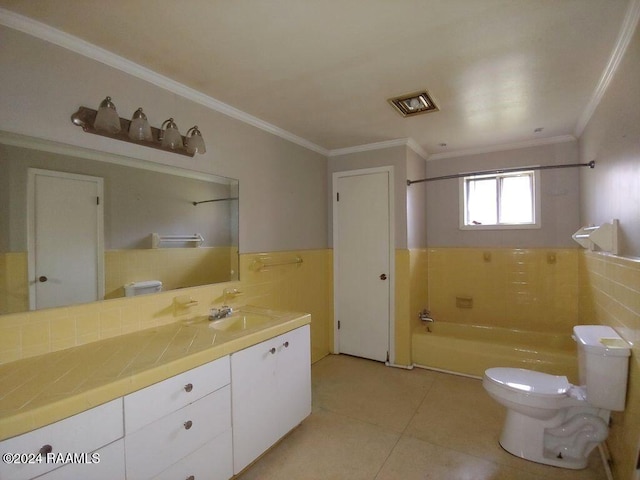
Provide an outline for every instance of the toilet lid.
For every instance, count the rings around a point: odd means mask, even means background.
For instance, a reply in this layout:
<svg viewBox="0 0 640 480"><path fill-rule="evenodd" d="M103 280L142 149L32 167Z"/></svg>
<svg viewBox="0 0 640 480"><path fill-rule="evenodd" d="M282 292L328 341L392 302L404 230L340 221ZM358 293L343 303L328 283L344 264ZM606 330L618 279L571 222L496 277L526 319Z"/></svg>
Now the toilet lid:
<svg viewBox="0 0 640 480"><path fill-rule="evenodd" d="M556 376L544 373L523 369L498 367L500 368L491 368L485 371L485 375L491 380L505 387L533 395L560 396L565 395L571 386L566 376Z"/></svg>

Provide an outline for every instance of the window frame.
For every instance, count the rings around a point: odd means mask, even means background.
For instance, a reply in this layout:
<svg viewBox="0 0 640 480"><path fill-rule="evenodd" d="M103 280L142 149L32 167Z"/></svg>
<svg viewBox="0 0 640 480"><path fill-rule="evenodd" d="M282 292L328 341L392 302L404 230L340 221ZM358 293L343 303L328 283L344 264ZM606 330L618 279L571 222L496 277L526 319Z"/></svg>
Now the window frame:
<svg viewBox="0 0 640 480"><path fill-rule="evenodd" d="M540 171L532 169L536 167L523 167L523 171L475 175L473 174L466 175L459 178L459 230L516 230L537 229L541 228L541 204ZM524 174L531 174L533 183L532 193L534 198L532 200L533 218L533 222L529 223L504 223L490 224L470 225L466 224L467 200L467 182L472 179L509 177ZM496 214L499 215L500 205L500 200L499 189L497 189L497 210Z"/></svg>

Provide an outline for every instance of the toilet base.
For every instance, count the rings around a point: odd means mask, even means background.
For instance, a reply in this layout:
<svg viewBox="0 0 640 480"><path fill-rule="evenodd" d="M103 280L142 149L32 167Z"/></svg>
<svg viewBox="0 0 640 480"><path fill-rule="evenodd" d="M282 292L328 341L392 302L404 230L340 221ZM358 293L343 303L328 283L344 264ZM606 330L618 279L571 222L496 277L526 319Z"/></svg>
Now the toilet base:
<svg viewBox="0 0 640 480"><path fill-rule="evenodd" d="M507 417L500 438L499 442L503 449L514 456L538 463L569 469L583 469L587 467L588 458L559 458L551 452L544 452L544 437L545 429L557 427L562 421L564 416L561 411L555 418L544 421L526 416L512 410L507 410Z"/></svg>

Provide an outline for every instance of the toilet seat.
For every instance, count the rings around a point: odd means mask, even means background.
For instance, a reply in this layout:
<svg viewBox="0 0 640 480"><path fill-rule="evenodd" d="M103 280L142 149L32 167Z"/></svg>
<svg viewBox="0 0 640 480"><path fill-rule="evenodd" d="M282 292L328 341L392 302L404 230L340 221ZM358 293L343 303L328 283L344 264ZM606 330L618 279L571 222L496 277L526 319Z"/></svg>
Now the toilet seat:
<svg viewBox="0 0 640 480"><path fill-rule="evenodd" d="M500 403L509 408L521 410L525 408L529 415L538 418L543 418L553 414L552 412L563 407L585 405L585 401L570 395L573 387L565 376L557 376L535 371L517 368L496 367L486 370L483 380L483 385L486 391Z"/></svg>
<svg viewBox="0 0 640 480"><path fill-rule="evenodd" d="M557 376L541 372L517 368L496 367L485 370L485 377L503 388L509 389L515 392L537 397L564 397L570 391L571 385L566 376Z"/></svg>

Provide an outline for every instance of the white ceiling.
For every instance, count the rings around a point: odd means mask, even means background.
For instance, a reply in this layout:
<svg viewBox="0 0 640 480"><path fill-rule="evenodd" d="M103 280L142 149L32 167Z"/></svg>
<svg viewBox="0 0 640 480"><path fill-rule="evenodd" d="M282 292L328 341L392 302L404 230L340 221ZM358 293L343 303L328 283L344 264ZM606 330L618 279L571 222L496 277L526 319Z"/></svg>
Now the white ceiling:
<svg viewBox="0 0 640 480"><path fill-rule="evenodd" d="M0 5L114 53L305 140L326 151L409 138L430 155L446 156L454 152L549 140L578 133L617 44L630 0L161 0L0 0ZM427 88L441 111L404 119L387 102L387 98Z"/></svg>

